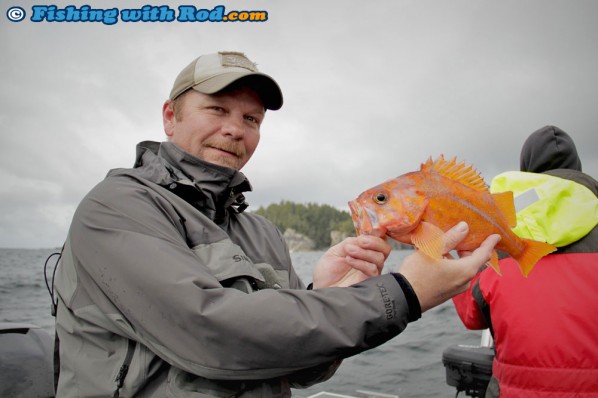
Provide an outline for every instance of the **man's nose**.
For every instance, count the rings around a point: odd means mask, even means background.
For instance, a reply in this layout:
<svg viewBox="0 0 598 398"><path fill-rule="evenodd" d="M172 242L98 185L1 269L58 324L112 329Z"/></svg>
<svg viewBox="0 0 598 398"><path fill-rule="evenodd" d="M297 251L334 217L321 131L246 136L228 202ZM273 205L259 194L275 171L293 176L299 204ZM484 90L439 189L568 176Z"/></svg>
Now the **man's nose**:
<svg viewBox="0 0 598 398"><path fill-rule="evenodd" d="M224 135L229 136L235 138L239 138L243 137L244 133L244 129L243 118L238 117L232 116L227 117L222 128Z"/></svg>

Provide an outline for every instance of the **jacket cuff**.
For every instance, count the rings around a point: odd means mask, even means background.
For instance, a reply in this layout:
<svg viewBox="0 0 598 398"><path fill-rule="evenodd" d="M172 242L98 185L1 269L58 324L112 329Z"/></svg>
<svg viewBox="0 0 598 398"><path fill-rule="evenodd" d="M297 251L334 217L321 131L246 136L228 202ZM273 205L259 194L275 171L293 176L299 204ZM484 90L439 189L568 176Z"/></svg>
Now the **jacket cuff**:
<svg viewBox="0 0 598 398"><path fill-rule="evenodd" d="M406 298L407 303L409 308L409 316L408 320L411 322L418 320L422 315L420 303L418 298L411 285L403 275L399 273L391 273L394 277L400 286Z"/></svg>

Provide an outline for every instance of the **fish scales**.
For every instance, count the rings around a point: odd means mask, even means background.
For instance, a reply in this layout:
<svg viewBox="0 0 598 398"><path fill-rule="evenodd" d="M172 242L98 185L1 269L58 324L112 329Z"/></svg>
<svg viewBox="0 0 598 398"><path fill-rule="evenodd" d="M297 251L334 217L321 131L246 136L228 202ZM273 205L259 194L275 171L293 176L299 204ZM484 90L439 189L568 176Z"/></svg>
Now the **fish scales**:
<svg viewBox="0 0 598 398"><path fill-rule="evenodd" d="M430 203L422 219L438 226L448 222L454 225L465 218L471 224L480 222L479 217L492 228L488 228L489 234L495 233L501 235L502 239L496 247L500 250L518 254L525 248L521 240L517 238L502 215L500 210L492 199L491 195L486 195L473 189L435 173L430 173L426 180L424 192L429 195ZM459 246L459 250L472 250L479 246L479 238L473 234L469 234ZM455 207L461 211L447 211ZM434 207L442 211L431 211ZM473 229L475 234L477 230L474 224ZM440 217L447 217L443 222Z"/></svg>
<svg viewBox="0 0 598 398"><path fill-rule="evenodd" d="M515 211L512 192L491 194L479 172L472 167L453 159L447 162L442 155L434 161L430 159L422 165L420 170L404 174L365 191L356 199L349 202L353 220L357 233L388 237L404 243L411 244L433 258L442 259L444 247L444 232L463 220L469 224L469 232L466 238L457 246L456 250L474 250L491 234L499 234L502 238L495 248L512 256L518 263L524 276L527 276L537 261L543 256L555 250L555 247L546 243L520 238L511 230L515 223ZM489 264L499 273L498 258L495 252Z"/></svg>

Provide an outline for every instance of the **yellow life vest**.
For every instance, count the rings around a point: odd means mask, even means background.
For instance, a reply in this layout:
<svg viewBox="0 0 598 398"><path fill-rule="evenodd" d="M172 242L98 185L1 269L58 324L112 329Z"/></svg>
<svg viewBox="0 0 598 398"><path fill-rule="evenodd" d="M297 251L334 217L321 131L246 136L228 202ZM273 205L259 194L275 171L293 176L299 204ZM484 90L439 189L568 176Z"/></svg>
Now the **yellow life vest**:
<svg viewBox="0 0 598 398"><path fill-rule="evenodd" d="M514 195L517 225L513 230L519 237L532 239L549 243L558 247L566 246L580 239L590 232L598 223L598 198L590 189L576 182L546 174L510 171L497 175L491 182L490 191L494 193L512 191Z"/></svg>

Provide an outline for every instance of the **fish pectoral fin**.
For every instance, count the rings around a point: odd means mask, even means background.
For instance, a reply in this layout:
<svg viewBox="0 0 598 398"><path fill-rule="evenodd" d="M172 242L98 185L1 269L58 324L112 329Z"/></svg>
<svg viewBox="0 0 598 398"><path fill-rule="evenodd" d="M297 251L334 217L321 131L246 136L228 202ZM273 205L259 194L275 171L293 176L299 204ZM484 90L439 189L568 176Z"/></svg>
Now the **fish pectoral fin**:
<svg viewBox="0 0 598 398"><path fill-rule="evenodd" d="M430 257L436 259L441 259L444 251L444 231L435 225L424 221L422 221L416 228L411 235L411 240L414 246Z"/></svg>
<svg viewBox="0 0 598 398"><path fill-rule="evenodd" d="M516 208L515 210L513 191L505 191L507 192L493 193L492 197L495 202L497 206L505 217L509 225L509 227L513 228L517 225L516 216Z"/></svg>
<svg viewBox="0 0 598 398"><path fill-rule="evenodd" d="M489 265L495 270L498 275L502 276L501 270L499 266L499 262L498 255L496 251L493 251L491 258L488 262L488 266Z"/></svg>

